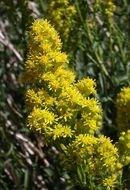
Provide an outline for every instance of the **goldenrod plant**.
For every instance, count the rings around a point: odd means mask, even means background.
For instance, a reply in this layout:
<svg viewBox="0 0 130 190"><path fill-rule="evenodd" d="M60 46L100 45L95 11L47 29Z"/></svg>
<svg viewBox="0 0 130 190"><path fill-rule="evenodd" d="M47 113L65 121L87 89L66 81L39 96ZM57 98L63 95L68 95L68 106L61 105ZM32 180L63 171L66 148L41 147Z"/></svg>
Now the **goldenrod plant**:
<svg viewBox="0 0 130 190"><path fill-rule="evenodd" d="M74 53L77 49L76 40L78 43L78 23L77 12L75 4L75 2L70 0L52 0L49 5L48 7L47 14L47 18L50 22L56 29L60 35L61 38L63 43L62 45L62 49L67 52L68 55L70 60L69 62L70 62L71 67L75 67L74 66L72 59L74 59Z"/></svg>
<svg viewBox="0 0 130 190"><path fill-rule="evenodd" d="M129 168L130 164L130 113L130 87L122 87L119 93L117 93L117 96L115 101L116 113L116 117L115 122L116 120L116 125L118 133L119 139L116 143L117 149L118 147L120 157L120 161L123 167L124 166L125 166L123 172L124 170L124 180L126 180L124 187L129 188L130 184L130 178L127 176L130 170Z"/></svg>
<svg viewBox="0 0 130 190"><path fill-rule="evenodd" d="M119 151L121 159L122 164L124 165L128 165L130 162L130 130L129 130L125 132L121 132L118 143L117 144Z"/></svg>
<svg viewBox="0 0 130 190"><path fill-rule="evenodd" d="M117 114L116 118L116 122L118 130L122 132L123 131L128 131L126 130L130 129L130 113L129 115L130 111L130 87L123 87L119 93L117 94L116 103Z"/></svg>
<svg viewBox="0 0 130 190"><path fill-rule="evenodd" d="M74 25L75 21L74 20L76 13L76 9L74 5L73 1L67 0L57 0L55 1L51 1L50 6L49 4L48 14L48 18L58 31L64 40L67 41L70 36L71 30L73 30L75 26Z"/></svg>
<svg viewBox="0 0 130 190"><path fill-rule="evenodd" d="M118 181L120 174L119 170L120 170L122 166L118 161L119 159L118 150L112 143L110 139L105 137L102 135L98 137L94 137L93 135L86 134L88 135L79 134L72 142L68 147L63 147L65 154L62 154L62 162L65 167L70 173L72 177L72 179L74 183L78 183L84 189L88 189L93 190L97 188L98 189L113 189L118 185Z"/></svg>
<svg viewBox="0 0 130 190"><path fill-rule="evenodd" d="M64 168L66 168L72 178L72 182L79 185L85 189L95 190L95 188L99 189L101 188L105 190L113 189L118 184L118 180L120 176L120 166L118 150L112 143L110 139L102 135L97 136L101 126L102 114L102 110L98 101L95 97L96 91L96 82L88 77L81 80L76 80L76 75L68 67L68 62L67 55L61 51L62 45L58 34L47 20L39 19L34 22L30 28L29 36L27 61L26 59L23 79L25 83L29 84L29 88L26 93L26 103L28 111L27 126L37 132L43 135L47 145L53 143L59 151L61 156L61 163Z"/></svg>
<svg viewBox="0 0 130 190"><path fill-rule="evenodd" d="M34 128L38 131L45 134L48 138L53 139L57 139L61 137L68 137L70 138L81 133L85 133L94 134L99 128L101 124L101 109L98 102L92 94L96 93L95 87L96 85L95 81L89 78L88 77L80 81L76 81L74 73L67 68L68 61L65 53L61 52L61 42L58 35L54 29L46 20L38 20L33 23L30 32L30 38L28 46L29 50L27 60L25 66L25 73L24 75L25 81L31 84L26 94L26 99L28 106L30 110L30 114L28 117L28 125Z"/></svg>

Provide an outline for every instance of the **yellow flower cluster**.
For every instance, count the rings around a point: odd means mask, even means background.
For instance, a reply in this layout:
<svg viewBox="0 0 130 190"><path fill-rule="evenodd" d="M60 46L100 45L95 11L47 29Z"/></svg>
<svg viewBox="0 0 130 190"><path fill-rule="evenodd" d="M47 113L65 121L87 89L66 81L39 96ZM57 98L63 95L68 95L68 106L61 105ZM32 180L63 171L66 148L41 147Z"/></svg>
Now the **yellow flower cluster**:
<svg viewBox="0 0 130 190"><path fill-rule="evenodd" d="M125 165L129 164L130 162L130 130L126 131L128 132L122 132L120 135L119 140L117 144L119 151L121 159L122 164Z"/></svg>
<svg viewBox="0 0 130 190"><path fill-rule="evenodd" d="M84 172L87 177L88 175L91 179L95 179L94 184L95 184L95 188L97 187L96 185L100 184L104 189L108 189L110 186L112 190L113 188L117 182L117 180L118 174L114 172L117 171L119 167L118 166L119 164L117 160L118 160L118 151L116 147L112 144L110 139L105 137L102 135L98 137L94 137L94 136L87 134L89 135L79 134L75 139L67 148L63 147L64 151L65 151L65 155L62 156L62 161L66 167L68 169L73 171L70 172L76 172L79 168L84 168ZM77 176L77 181L79 181L79 183L82 183L83 177L80 172L78 178ZM96 178L98 178L98 180L96 183Z"/></svg>
<svg viewBox="0 0 130 190"><path fill-rule="evenodd" d="M61 43L58 35L54 29L47 21L42 19L34 22L30 30L29 50L27 60L25 66L25 70L24 77L27 83L30 82L30 89L27 90L26 97L26 101L30 114L28 117L28 125L30 128L34 128L38 131L55 140L61 138L71 137L79 134L80 133L89 133L93 134L99 129L101 121L101 110L98 102L94 97L90 98L89 97L90 94L96 94L95 86L96 87L95 81L89 78L84 79L81 81L75 82L75 76L74 72L70 71L67 67L68 62L66 54L61 52Z"/></svg>
<svg viewBox="0 0 130 190"><path fill-rule="evenodd" d="M125 87L123 88L122 88L120 93L118 93L116 101L117 116L116 119L117 127L119 130L120 131L128 131L126 130L130 129L130 89L129 87Z"/></svg>
<svg viewBox="0 0 130 190"><path fill-rule="evenodd" d="M96 12L97 10L97 14L99 10L100 11L107 16L108 20L110 17L111 19L114 14L116 10L116 6L113 2L112 0L105 1L101 0L95 0L94 6L95 10Z"/></svg>
<svg viewBox="0 0 130 190"><path fill-rule="evenodd" d="M29 88L26 93L26 102L29 113L27 120L27 126L44 135L45 139L47 143L53 142L63 151L63 165L67 165L69 171L76 172L82 185L90 180L89 175L96 185L96 178L98 178L104 188L115 185L117 179L117 175L114 175L116 171L118 162L118 157L117 150L111 142L110 139L103 136L97 137L94 136L101 125L101 116L102 112L98 101L94 98L94 94L96 94L96 84L94 80L88 78L78 81L75 80L75 74L68 69L68 64L67 55L61 52L61 42L57 33L47 20L35 20L30 29L30 36L28 45L29 49L27 60L25 64L24 75L23 79L29 84ZM82 180L82 173L85 180Z"/></svg>
<svg viewBox="0 0 130 190"><path fill-rule="evenodd" d="M74 21L73 19L76 13L76 11L75 7L71 2L70 0L52 0L49 6L48 14L48 18L55 27L60 34L61 37L66 41L67 41L71 30L72 30L73 26L73 21Z"/></svg>
<svg viewBox="0 0 130 190"><path fill-rule="evenodd" d="M112 17L115 11L116 11L116 7L112 1L113 0L109 0L106 4L105 13L108 17Z"/></svg>

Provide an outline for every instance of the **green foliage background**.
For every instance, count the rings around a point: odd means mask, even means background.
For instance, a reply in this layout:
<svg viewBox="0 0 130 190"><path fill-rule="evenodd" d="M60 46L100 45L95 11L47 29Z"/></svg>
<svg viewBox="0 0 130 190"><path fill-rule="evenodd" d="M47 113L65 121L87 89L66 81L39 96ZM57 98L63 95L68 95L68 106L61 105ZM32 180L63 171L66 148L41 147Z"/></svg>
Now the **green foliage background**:
<svg viewBox="0 0 130 190"><path fill-rule="evenodd" d="M0 5L0 11L1 15L0 24L0 57L1 55L0 63L0 120L0 189L10 190L37 189L58 189L79 189L79 187L72 187L67 184L66 181L69 177L67 173L59 166L58 153L54 147L44 148L44 139L38 135L31 132L25 127L26 110L24 106L24 93L26 86L23 85L21 81L21 75L26 57L26 44L28 37L27 32L30 25L35 18L49 18L48 11L48 6L51 1L43 0L28 1L24 0L11 1L7 0L1 0ZM56 28L60 33L63 43L63 50L69 54L70 58L70 67L77 71L77 78L81 79L85 76L90 76L96 80L98 93L97 97L100 101L103 109L103 120L102 133L110 137L116 142L118 138L118 132L115 121L116 111L114 104L115 99L122 86L130 86L130 75L129 48L130 38L129 34L130 28L129 22L130 16L130 4L129 0L125 0L113 1L117 9L111 20L103 13L104 7L94 7L92 4L98 1L81 0L83 1L76 0L76 1L70 3L76 7L77 13L74 19L74 28L71 28L68 41L62 35L61 29ZM123 182L123 189L130 189L130 179L128 179L130 173L129 166L124 167ZM49 20L55 25L53 21ZM104 3L102 6L106 6Z"/></svg>

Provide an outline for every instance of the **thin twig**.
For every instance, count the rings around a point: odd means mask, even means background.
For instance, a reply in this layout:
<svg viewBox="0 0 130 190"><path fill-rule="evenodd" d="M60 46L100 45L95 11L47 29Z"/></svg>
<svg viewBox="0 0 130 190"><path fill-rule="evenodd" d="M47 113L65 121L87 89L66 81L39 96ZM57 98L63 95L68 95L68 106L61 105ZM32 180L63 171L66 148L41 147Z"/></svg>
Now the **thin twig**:
<svg viewBox="0 0 130 190"><path fill-rule="evenodd" d="M12 51L16 57L20 62L23 62L23 59L19 52L15 49L12 43L6 38L5 37L2 33L2 31L0 31L0 43L1 43Z"/></svg>

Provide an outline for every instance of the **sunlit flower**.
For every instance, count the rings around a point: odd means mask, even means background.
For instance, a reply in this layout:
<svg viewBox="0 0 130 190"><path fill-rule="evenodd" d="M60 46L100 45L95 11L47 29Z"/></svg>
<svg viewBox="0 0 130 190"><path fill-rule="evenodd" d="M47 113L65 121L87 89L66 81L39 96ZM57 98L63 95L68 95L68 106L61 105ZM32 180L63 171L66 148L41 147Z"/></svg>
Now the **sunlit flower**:
<svg viewBox="0 0 130 190"><path fill-rule="evenodd" d="M96 93L96 84L94 80L89 78L83 79L77 82L75 73L68 68L68 59L66 54L61 51L61 42L57 33L51 25L45 20L39 19L41 20L36 20L30 28L30 36L28 45L29 49L24 71L24 79L26 83L29 83L28 89L26 93L26 105L28 109L27 126L32 129L42 134L44 137L46 144L53 143L62 150L62 161L63 167L67 167L70 172L74 172L77 177L81 178L80 172L86 176L90 175L96 184L95 178L98 177L102 185L107 187L112 183L110 180L113 173L117 171L118 155L117 150L110 140L110 139L103 136L95 137L96 132L98 131L101 125L102 113L100 105L94 96ZM74 11L71 6L69 11L73 13ZM68 7L67 1L63 1ZM74 167L75 171L72 171ZM80 171L81 167L83 171ZM89 178L85 180L89 180Z"/></svg>

